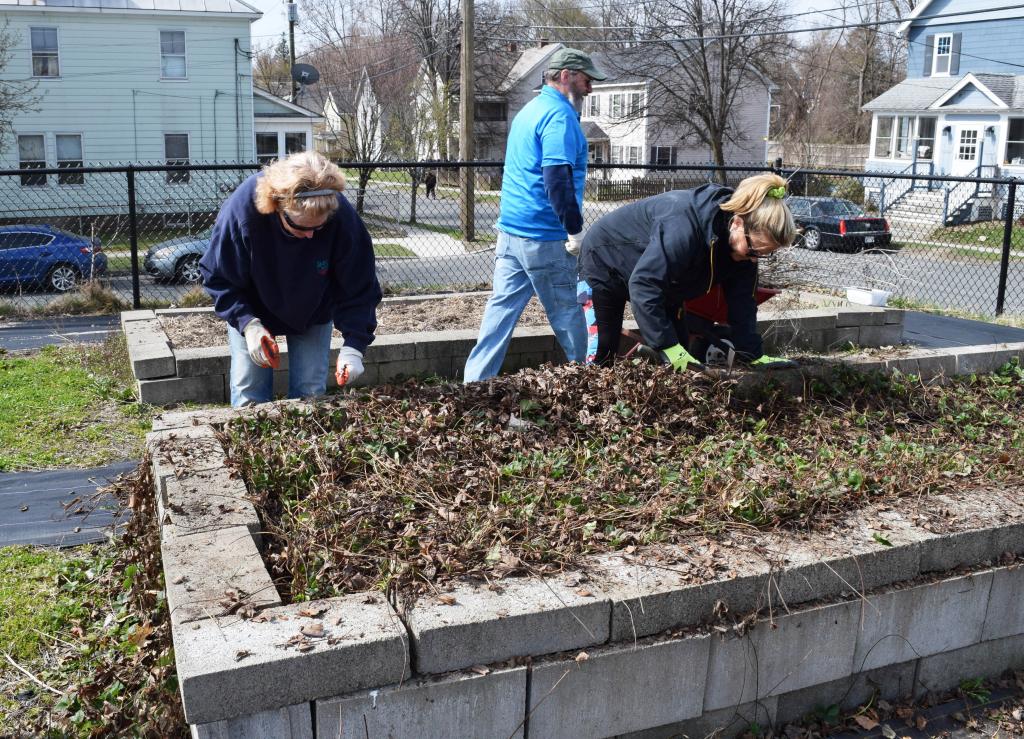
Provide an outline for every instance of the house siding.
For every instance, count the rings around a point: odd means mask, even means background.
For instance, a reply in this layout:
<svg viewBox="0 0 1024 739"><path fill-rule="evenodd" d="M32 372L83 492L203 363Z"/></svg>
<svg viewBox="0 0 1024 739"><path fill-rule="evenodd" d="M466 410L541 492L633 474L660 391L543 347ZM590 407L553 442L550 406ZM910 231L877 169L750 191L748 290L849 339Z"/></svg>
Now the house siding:
<svg viewBox="0 0 1024 739"><path fill-rule="evenodd" d="M915 20L908 30L908 78L919 78L925 76L924 70L930 51L926 41L928 36L949 33L961 33L960 62L959 75L968 71L976 73L983 72L1020 74L1020 40L1024 34L1024 18L998 17L1011 13L1020 14L1019 10L968 15L959 18L952 17ZM992 0L938 0L927 7L923 15L928 16L949 14L955 11L968 11L983 10L993 5Z"/></svg>
<svg viewBox="0 0 1024 739"><path fill-rule="evenodd" d="M243 52L249 48L249 18L144 15L132 17L113 13L8 11L0 14L10 23L8 30L16 40L14 52L2 75L5 80L31 77L30 27L57 27L61 77L38 79L38 111L19 115L14 122L15 132L46 133L47 162L55 165L55 133L82 133L84 160L90 164L164 160L164 133L188 133L190 160L251 161L253 157L251 70L249 60L235 51L236 38ZM160 30L185 30L187 75L186 80L161 80ZM18 167L17 139L1 154L4 168Z"/></svg>

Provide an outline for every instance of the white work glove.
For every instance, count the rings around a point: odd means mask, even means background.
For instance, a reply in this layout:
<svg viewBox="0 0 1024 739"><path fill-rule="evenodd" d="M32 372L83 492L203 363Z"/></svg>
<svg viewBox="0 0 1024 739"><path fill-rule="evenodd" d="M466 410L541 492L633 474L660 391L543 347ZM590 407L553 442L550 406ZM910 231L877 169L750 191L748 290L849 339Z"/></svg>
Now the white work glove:
<svg viewBox="0 0 1024 739"><path fill-rule="evenodd" d="M573 256L579 256L585 234L585 230L581 230L578 234L569 234L565 246L567 252Z"/></svg>
<svg viewBox="0 0 1024 739"><path fill-rule="evenodd" d="M355 380L363 374L364 370L362 359L362 353L350 347L344 346L339 350L336 366L336 380L339 387L343 387L347 383Z"/></svg>
<svg viewBox="0 0 1024 739"><path fill-rule="evenodd" d="M250 359L260 367L268 368L276 364L279 353L278 345L272 334L264 327L259 319L254 318L245 325L244 334Z"/></svg>

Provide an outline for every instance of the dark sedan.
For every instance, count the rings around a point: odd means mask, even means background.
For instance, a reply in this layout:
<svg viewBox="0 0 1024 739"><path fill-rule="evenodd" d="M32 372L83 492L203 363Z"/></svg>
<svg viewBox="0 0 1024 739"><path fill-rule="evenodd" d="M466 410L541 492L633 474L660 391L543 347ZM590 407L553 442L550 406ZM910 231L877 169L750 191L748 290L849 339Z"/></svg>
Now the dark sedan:
<svg viewBox="0 0 1024 739"><path fill-rule="evenodd" d="M860 207L848 200L831 197L790 197L786 201L801 232L796 241L797 246L811 250L832 249L851 252L871 248L888 248L891 243L891 234L888 223L885 218L866 215Z"/></svg>
<svg viewBox="0 0 1024 739"><path fill-rule="evenodd" d="M107 267L107 257L102 251L99 240L70 233L48 225L26 224L0 226L0 287L10 289L32 284L40 284L59 292L67 292L77 287L83 281L105 274Z"/></svg>

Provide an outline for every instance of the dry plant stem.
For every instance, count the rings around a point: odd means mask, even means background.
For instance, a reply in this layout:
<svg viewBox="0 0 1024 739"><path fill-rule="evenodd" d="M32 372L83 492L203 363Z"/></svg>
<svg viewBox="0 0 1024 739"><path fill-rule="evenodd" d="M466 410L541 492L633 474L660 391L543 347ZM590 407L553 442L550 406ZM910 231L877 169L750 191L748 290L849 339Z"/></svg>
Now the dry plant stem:
<svg viewBox="0 0 1024 739"><path fill-rule="evenodd" d="M3 652L5 658L10 664L34 683L39 686L58 696L64 695L60 691L48 685L40 680L14 660L7 652Z"/></svg>

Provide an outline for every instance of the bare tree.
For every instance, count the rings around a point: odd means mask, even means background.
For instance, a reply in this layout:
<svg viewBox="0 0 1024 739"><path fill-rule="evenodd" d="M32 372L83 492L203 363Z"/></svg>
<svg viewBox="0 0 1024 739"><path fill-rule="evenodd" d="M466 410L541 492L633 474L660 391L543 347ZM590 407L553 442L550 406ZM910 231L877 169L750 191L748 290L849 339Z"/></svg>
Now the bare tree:
<svg viewBox="0 0 1024 739"><path fill-rule="evenodd" d="M253 54L253 81L255 85L270 92L279 97L289 98L291 91L290 62L290 51L287 42L283 34L275 44L261 48L255 48Z"/></svg>
<svg viewBox="0 0 1024 739"><path fill-rule="evenodd" d="M0 80L0 151L6 150L14 131L13 124L15 118L18 114L37 110L39 97L35 94L36 82L29 80ZM18 40L17 36L9 31L9 20L5 20L0 30L0 71L6 69Z"/></svg>

